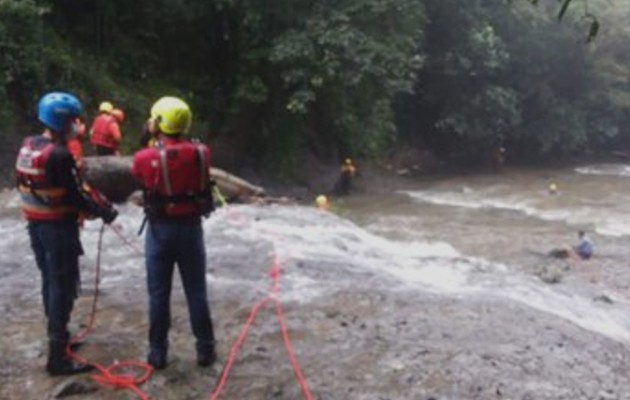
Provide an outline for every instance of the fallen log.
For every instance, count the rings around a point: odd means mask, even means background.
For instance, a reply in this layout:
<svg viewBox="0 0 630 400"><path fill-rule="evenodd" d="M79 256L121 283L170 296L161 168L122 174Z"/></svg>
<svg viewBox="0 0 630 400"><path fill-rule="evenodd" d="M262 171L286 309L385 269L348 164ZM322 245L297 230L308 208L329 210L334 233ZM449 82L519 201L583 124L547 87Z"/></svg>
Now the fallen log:
<svg viewBox="0 0 630 400"><path fill-rule="evenodd" d="M84 179L92 186L99 190L112 201L118 203L124 202L134 192L141 189L140 185L131 174L131 169L133 160L131 156L105 156L101 157L85 157ZM265 190L221 169L211 167L210 172L212 179L216 181L217 185L223 196L232 201L248 201L250 198L264 196Z"/></svg>

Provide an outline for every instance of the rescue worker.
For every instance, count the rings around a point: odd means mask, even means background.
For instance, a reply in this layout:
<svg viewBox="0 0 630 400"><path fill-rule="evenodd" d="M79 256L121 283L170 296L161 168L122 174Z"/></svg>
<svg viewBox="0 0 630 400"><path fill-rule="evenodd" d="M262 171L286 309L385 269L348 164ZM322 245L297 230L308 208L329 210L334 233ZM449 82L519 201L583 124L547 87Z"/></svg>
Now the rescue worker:
<svg viewBox="0 0 630 400"><path fill-rule="evenodd" d="M67 143L67 147L69 151L72 155L79 170L83 170L83 154L82 141L85 134L86 128L84 122L80 118L76 118L74 123L75 123L74 131L75 133L73 137L68 138Z"/></svg>
<svg viewBox="0 0 630 400"><path fill-rule="evenodd" d="M315 204L318 209L326 211L330 210L330 202L327 196L323 195L318 195L315 200Z"/></svg>
<svg viewBox="0 0 630 400"><path fill-rule="evenodd" d="M189 141L185 138L192 121L192 114L188 105L181 99L174 97L162 97L151 107L151 135L159 140L155 145L138 151L134 156L132 173L143 186L144 208L148 223L145 244L147 283L149 298L149 352L147 360L156 370L167 367L168 333L171 321L170 298L174 267L177 263L187 302L192 330L196 340L197 364L205 368L216 361L214 332L207 298L206 271L206 256L202 223L202 217L208 216L214 209L209 172L210 166L210 149L206 145Z"/></svg>
<svg viewBox="0 0 630 400"><path fill-rule="evenodd" d="M90 142L93 146L97 155L101 156L110 155L119 155L122 136L119 125L124 117L122 111L115 112L113 105L109 102L102 102L99 107L99 114L95 119L90 130Z"/></svg>
<svg viewBox="0 0 630 400"><path fill-rule="evenodd" d="M83 253L80 241L78 221L79 213L84 213L91 217L100 217L107 225L116 218L117 212L101 194L83 183L73 157L66 147L66 140L75 135L76 119L83 108L75 96L62 92L52 92L43 96L38 105L38 119L46 128L41 135L28 137L24 141L18 155L16 165L16 179L22 202L22 212L28 223L28 231L37 266L41 273L43 306L47 320L47 331L49 347L46 369L50 375L66 375L86 372L93 368L88 365L75 364L65 353L70 337L67 327L78 291L79 271L78 257Z"/></svg>
<svg viewBox="0 0 630 400"><path fill-rule="evenodd" d="M578 244L570 248L573 256L581 260L589 260L593 255L594 250L593 241L588 237L584 231L578 231Z"/></svg>
<svg viewBox="0 0 630 400"><path fill-rule="evenodd" d="M333 193L337 195L349 195L351 188L353 179L356 174L356 169L352 162L351 158L346 158L343 163L340 170L340 176L333 189Z"/></svg>

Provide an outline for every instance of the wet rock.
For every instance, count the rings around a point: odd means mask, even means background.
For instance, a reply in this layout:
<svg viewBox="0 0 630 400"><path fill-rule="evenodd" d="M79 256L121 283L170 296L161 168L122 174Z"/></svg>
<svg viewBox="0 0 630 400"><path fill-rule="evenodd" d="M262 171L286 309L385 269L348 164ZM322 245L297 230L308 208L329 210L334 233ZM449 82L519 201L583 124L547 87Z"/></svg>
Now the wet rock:
<svg viewBox="0 0 630 400"><path fill-rule="evenodd" d="M84 395L96 392L99 388L97 384L93 382L88 380L84 377L72 377L63 381L53 389L51 397L55 399L68 397L78 395Z"/></svg>
<svg viewBox="0 0 630 400"><path fill-rule="evenodd" d="M614 302L609 296L605 295L600 295L593 298L593 301L597 302L601 302L609 304L613 304Z"/></svg>
<svg viewBox="0 0 630 400"><path fill-rule="evenodd" d="M550 257L560 259L565 259L569 258L570 255L568 250L563 248L555 248L557 249L552 249L548 254Z"/></svg>
<svg viewBox="0 0 630 400"><path fill-rule="evenodd" d="M613 391L609 390L603 390L598 393L598 400L618 400L618 398L614 393Z"/></svg>
<svg viewBox="0 0 630 400"><path fill-rule="evenodd" d="M545 265L536 273L543 282L550 284L556 284L561 282L564 277L564 273L565 269L561 266L557 265Z"/></svg>

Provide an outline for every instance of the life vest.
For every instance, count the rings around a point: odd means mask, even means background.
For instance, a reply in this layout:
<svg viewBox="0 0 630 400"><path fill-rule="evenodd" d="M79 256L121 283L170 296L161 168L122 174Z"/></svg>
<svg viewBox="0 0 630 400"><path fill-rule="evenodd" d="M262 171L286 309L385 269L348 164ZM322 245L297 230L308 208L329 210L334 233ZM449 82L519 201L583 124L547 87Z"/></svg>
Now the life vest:
<svg viewBox="0 0 630 400"><path fill-rule="evenodd" d="M22 212L26 219L32 221L50 221L74 218L78 213L78 208L68 200L66 188L52 186L46 174L46 166L55 146L50 140L42 136L30 137L25 140L19 152L16 164L16 172L17 184L22 202Z"/></svg>
<svg viewBox="0 0 630 400"><path fill-rule="evenodd" d="M210 163L210 149L203 144L167 139L163 145L139 151L134 157L134 163L132 172L140 181L144 189L145 211L149 217L183 218L207 215L214 210L209 173Z"/></svg>
<svg viewBox="0 0 630 400"><path fill-rule="evenodd" d="M111 125L117 123L116 119L111 114L101 113L94 121L91 130L90 144L103 147L110 149L117 149L119 145L119 140L111 133Z"/></svg>

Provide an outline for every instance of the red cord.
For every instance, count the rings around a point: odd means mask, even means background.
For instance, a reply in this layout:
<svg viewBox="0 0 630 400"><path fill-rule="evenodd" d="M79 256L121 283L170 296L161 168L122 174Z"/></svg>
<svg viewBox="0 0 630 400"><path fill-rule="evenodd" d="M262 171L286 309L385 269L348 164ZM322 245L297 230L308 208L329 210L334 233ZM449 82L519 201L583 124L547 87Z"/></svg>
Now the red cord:
<svg viewBox="0 0 630 400"><path fill-rule="evenodd" d="M301 388L304 398L308 400L313 400L312 395L300 367L294 352L284 320L284 315L279 295L280 291L280 284L279 282L281 274L280 264L277 256L275 240L272 239L273 250L272 261L269 272L269 276L271 280L271 288L268 295L253 306L243 328L239 334L237 339L232 345L225 365L221 374L218 382L210 396L210 400L217 400L222 392L224 388L233 365L238 351L242 345L258 313L265 304L272 300L275 304L276 316L280 327L284 345L297 380Z"/></svg>
<svg viewBox="0 0 630 400"><path fill-rule="evenodd" d="M110 224L111 225L106 225L112 230L116 233L119 238L131 249L139 255L142 256L144 255L144 252L134 243L127 239L124 235L120 230L120 229Z"/></svg>
<svg viewBox="0 0 630 400"><path fill-rule="evenodd" d="M81 341L93 330L95 322L99 290L100 276L102 241L105 226L104 223L100 230L97 251L97 256L94 289L95 292L88 324L85 328L73 337L66 348L66 352L69 357L80 363L92 365L100 374L92 375L92 379L99 384L111 386L115 388L131 390L142 400L149 400L148 395L139 389L138 385L145 383L149 378L153 371L152 365L145 363L134 361L128 361L118 362L106 368L101 364L90 362L72 351L70 346ZM133 369L139 369L142 373L135 375L127 373L117 374L113 371L122 369L126 370Z"/></svg>
<svg viewBox="0 0 630 400"><path fill-rule="evenodd" d="M67 355L80 363L92 365L101 374L92 376L93 380L98 383L120 389L126 389L132 391L142 400L149 400L148 395L139 389L138 385L145 383L151 376L153 369L150 364L132 361L119 362L107 367L87 361L71 351L71 345L81 341L92 331L94 326L99 292L102 240L105 225L102 225L99 235L95 281L95 292L88 324L85 328L72 338L66 349ZM295 355L284 319L284 314L280 298L280 281L281 271L276 249L276 241L272 239L273 250L272 261L269 272L269 276L271 280L271 286L269 294L253 306L247 319L237 339L231 347L226 364L212 393L210 399L217 400L222 392L226 384L239 350L242 346L250 329L253 325L256 317L260 310L271 300L275 303L276 316L287 353L295 375L305 399L312 400L313 398ZM117 228L110 226L113 231L130 247L139 254L143 254L135 245L127 240ZM143 372L138 374L121 373L117 374L113 371L120 370L138 369Z"/></svg>

